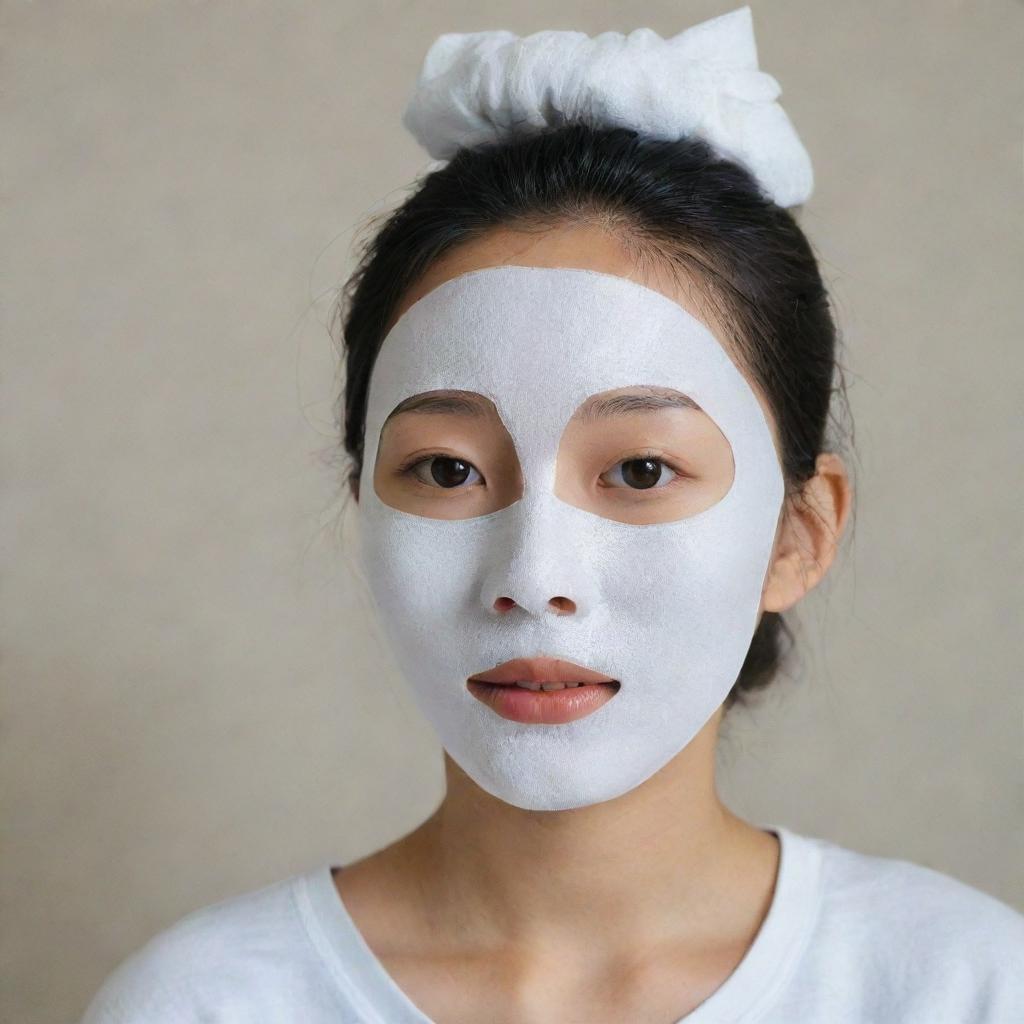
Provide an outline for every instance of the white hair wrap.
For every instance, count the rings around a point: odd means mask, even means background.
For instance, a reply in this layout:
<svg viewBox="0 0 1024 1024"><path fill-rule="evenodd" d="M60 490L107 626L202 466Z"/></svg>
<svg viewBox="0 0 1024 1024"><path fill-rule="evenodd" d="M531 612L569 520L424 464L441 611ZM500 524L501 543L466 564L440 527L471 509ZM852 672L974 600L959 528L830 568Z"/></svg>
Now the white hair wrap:
<svg viewBox="0 0 1024 1024"><path fill-rule="evenodd" d="M429 48L413 94L403 115L403 124L435 160L446 161L461 147L498 139L509 130L583 122L595 127L628 127L658 139L700 137L718 154L747 168L773 201L784 208L802 203L813 191L811 159L777 99L782 90L775 78L759 69L750 6L743 7L693 26L666 40L647 27L625 34L609 31L591 38L579 31L548 30L521 37L505 30L441 34Z"/></svg>

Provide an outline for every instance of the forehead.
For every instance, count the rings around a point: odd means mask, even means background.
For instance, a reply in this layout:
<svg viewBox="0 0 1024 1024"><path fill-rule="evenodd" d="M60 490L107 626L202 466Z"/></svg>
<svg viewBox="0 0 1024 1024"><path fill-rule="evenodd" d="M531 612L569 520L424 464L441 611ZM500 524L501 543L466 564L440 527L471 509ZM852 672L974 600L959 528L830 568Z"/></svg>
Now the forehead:
<svg viewBox="0 0 1024 1024"><path fill-rule="evenodd" d="M386 416L404 399L432 390L455 389L475 391L493 400L517 386L539 401L543 396L558 404L576 406L598 391L646 384L670 388L692 396L690 386L713 392L725 385L745 387L745 381L708 327L667 296L621 276L582 269L506 265L467 272L444 282L408 307L383 340L371 377L370 397L389 405Z"/></svg>

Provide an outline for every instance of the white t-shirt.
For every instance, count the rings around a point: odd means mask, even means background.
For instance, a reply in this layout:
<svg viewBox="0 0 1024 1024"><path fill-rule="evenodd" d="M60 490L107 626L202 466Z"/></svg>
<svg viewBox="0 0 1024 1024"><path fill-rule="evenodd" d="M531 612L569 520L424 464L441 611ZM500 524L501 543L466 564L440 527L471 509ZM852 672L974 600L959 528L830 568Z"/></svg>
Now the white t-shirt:
<svg viewBox="0 0 1024 1024"><path fill-rule="evenodd" d="M905 860L867 855L775 825L762 825L781 839L780 866L770 909L746 955L718 990L676 1024L1022 1024L1024 1020L1024 915L1004 903L945 874ZM156 935L113 971L94 997L80 1024L433 1024L401 990L364 940L334 887L330 865L325 864L270 885L194 911Z"/></svg>

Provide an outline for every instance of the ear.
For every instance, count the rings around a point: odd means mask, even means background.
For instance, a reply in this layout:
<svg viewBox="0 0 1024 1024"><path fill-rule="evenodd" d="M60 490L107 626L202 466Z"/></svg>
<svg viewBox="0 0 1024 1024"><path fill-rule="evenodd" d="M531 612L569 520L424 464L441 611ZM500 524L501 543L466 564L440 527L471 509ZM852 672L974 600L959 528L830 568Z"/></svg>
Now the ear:
<svg viewBox="0 0 1024 1024"><path fill-rule="evenodd" d="M782 612L793 606L823 579L834 559L852 505L852 489L845 466L839 456L833 453L822 453L816 458L816 473L804 483L799 493L786 500L762 595L761 611Z"/></svg>

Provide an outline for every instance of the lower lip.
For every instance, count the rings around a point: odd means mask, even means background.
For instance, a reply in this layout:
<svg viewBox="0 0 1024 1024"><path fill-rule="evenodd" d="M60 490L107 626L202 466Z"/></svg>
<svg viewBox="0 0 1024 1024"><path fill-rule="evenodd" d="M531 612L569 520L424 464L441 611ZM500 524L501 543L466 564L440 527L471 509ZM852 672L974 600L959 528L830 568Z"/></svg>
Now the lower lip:
<svg viewBox="0 0 1024 1024"><path fill-rule="evenodd" d="M468 689L473 695L493 709L500 716L509 720L533 724L561 724L582 718L592 713L612 699L619 687L618 683L599 683L548 691L533 691L513 685L500 685L468 680Z"/></svg>

